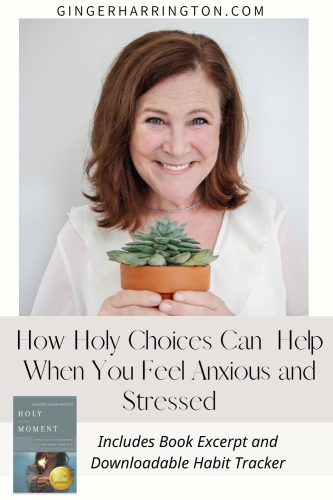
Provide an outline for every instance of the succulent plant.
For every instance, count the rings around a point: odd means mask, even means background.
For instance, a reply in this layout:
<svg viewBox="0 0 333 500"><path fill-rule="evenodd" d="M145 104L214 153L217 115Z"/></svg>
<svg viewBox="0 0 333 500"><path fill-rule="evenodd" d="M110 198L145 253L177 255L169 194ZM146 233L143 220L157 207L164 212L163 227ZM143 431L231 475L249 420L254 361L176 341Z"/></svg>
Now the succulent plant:
<svg viewBox="0 0 333 500"><path fill-rule="evenodd" d="M139 231L134 234L134 240L128 243L120 250L115 250L107 252L109 259L117 262L134 266L143 266L147 265L154 266L204 266L215 260L219 256L214 256L211 250L200 248L199 242L188 236L184 232L186 224L179 224L176 221L172 222L167 219L156 220L150 228L150 232L146 233Z"/></svg>

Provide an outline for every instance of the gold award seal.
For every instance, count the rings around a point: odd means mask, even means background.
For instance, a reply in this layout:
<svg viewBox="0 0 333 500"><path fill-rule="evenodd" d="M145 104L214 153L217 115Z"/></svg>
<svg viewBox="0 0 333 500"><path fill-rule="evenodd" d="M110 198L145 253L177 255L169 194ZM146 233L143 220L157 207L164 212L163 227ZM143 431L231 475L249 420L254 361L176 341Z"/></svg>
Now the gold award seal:
<svg viewBox="0 0 333 500"><path fill-rule="evenodd" d="M64 466L58 466L52 470L49 477L51 485L57 490L65 490L69 488L73 481L73 475L71 471L68 467Z"/></svg>

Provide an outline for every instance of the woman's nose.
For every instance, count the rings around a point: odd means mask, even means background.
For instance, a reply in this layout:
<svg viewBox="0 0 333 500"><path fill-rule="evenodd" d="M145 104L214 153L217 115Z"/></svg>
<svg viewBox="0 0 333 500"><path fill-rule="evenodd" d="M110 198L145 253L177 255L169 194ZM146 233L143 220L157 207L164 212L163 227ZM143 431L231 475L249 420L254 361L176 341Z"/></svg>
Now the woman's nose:
<svg viewBox="0 0 333 500"><path fill-rule="evenodd" d="M167 153L175 158L185 159L183 156L190 152L191 147L190 140L189 136L185 127L171 127L165 140L163 144L163 150Z"/></svg>

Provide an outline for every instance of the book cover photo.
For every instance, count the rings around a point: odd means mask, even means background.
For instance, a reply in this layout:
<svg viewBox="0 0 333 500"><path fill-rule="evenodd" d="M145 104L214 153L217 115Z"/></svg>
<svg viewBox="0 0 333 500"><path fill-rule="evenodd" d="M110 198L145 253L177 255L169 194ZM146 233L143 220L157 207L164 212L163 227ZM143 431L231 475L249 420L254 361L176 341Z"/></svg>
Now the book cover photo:
<svg viewBox="0 0 333 500"><path fill-rule="evenodd" d="M77 424L76 403L76 397L68 396L54 396L50 397L40 396L14 396L13 403L13 491L19 493L76 493L76 428Z"/></svg>

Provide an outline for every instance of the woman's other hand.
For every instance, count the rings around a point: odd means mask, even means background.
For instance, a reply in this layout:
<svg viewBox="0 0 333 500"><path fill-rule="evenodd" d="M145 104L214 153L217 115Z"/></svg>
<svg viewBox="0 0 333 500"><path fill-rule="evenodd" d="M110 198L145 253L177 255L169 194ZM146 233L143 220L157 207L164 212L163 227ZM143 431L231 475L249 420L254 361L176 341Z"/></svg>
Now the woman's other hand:
<svg viewBox="0 0 333 500"><path fill-rule="evenodd" d="M162 300L159 306L159 310L168 315L177 316L195 316L199 315L204 316L208 315L217 316L232 316L234 315L227 307L222 299L210 292L188 291L178 291L173 296L173 300Z"/></svg>
<svg viewBox="0 0 333 500"><path fill-rule="evenodd" d="M98 314L100 316L143 316L147 315L152 316L165 316L166 314L159 310L158 307L161 303L162 299L159 294L151 291L122 290L104 301Z"/></svg>

